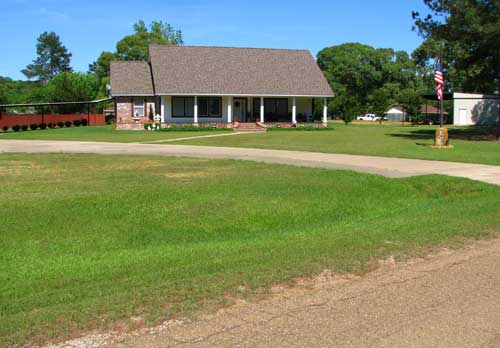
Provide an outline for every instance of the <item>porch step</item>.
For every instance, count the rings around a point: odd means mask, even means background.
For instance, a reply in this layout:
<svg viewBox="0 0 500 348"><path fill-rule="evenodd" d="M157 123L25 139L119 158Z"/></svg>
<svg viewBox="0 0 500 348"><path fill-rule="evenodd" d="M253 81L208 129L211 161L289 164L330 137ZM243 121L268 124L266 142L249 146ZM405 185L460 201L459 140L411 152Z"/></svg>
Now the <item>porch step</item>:
<svg viewBox="0 0 500 348"><path fill-rule="evenodd" d="M236 132L264 132L268 129L256 123L239 123L232 129Z"/></svg>

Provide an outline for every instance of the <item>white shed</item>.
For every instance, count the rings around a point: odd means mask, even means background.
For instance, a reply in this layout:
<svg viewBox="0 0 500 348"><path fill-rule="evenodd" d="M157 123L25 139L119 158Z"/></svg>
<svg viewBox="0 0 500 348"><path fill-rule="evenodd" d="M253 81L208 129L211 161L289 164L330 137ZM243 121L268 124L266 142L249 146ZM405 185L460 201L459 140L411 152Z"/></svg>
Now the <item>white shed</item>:
<svg viewBox="0 0 500 348"><path fill-rule="evenodd" d="M395 104L390 106L388 110L386 111L385 116L387 117L388 121L402 121L406 120L407 116L402 106Z"/></svg>
<svg viewBox="0 0 500 348"><path fill-rule="evenodd" d="M491 125L496 124L499 116L499 97L495 95L472 94L468 93L453 93L454 110L453 125Z"/></svg>

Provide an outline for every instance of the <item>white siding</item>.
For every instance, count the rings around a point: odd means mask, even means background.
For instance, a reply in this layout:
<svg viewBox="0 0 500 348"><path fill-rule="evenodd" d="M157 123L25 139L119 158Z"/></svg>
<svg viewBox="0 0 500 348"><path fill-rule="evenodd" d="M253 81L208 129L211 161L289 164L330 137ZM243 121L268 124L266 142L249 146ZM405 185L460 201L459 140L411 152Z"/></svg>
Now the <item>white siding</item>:
<svg viewBox="0 0 500 348"><path fill-rule="evenodd" d="M487 99L490 98L494 98L497 96L489 96L478 94L454 93L453 97L454 99L454 120L453 124L458 125L479 125L494 124L497 122L498 114L498 99ZM462 112L466 116L462 118L460 116ZM474 99L460 99L462 98L476 98Z"/></svg>

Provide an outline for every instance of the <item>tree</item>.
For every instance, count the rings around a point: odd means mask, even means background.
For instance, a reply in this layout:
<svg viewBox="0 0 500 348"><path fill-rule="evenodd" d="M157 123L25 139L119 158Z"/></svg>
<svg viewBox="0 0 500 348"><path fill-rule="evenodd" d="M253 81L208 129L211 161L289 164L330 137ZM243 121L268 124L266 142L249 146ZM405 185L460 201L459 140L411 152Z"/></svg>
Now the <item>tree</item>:
<svg viewBox="0 0 500 348"><path fill-rule="evenodd" d="M64 72L54 77L45 85L41 91L40 96L42 100L49 102L85 101L93 100L97 95L99 85L96 76L92 74ZM82 105L67 105L55 108L57 112L63 113L67 113L84 111Z"/></svg>
<svg viewBox="0 0 500 348"><path fill-rule="evenodd" d="M424 43L412 54L418 64L425 67L433 66L434 60L442 54L445 67L448 88L470 92L491 93L499 90L499 81L500 69L499 65L500 55L499 47L500 37L500 2L496 0L479 0L475 1L465 0L423 0L432 13L424 17L417 12L412 12L415 23L414 29L424 38Z"/></svg>
<svg viewBox="0 0 500 348"><path fill-rule="evenodd" d="M26 103L32 101L34 93L37 89L41 89L38 83L31 81L16 81L9 78L0 76L0 95L1 103L10 104L17 104Z"/></svg>
<svg viewBox="0 0 500 348"><path fill-rule="evenodd" d="M180 30L176 30L168 23L161 21L154 21L149 25L149 31L145 24L141 19L138 23L134 24L134 34L126 36L117 43L115 56L121 60L146 60L148 57L148 46L151 44L162 44L179 45L183 44L182 32Z"/></svg>
<svg viewBox="0 0 500 348"><path fill-rule="evenodd" d="M99 80L100 80L104 77L108 77L109 75L109 66L110 62L117 59L116 55L114 53L106 51L103 51L100 55L96 61L89 65L89 73L91 73L95 74L98 79Z"/></svg>
<svg viewBox="0 0 500 348"><path fill-rule="evenodd" d="M29 79L36 78L40 83L44 84L51 78L58 74L58 73L71 71L70 60L72 55L61 42L59 36L53 32L43 32L38 38L36 48L38 57L21 72Z"/></svg>
<svg viewBox="0 0 500 348"><path fill-rule="evenodd" d="M110 61L128 60L146 60L148 57L148 48L149 44L162 44L179 45L183 44L182 32L173 28L170 24L160 21L153 21L149 26L149 30L142 20L133 25L134 33L126 36L117 42L115 52L105 51L101 53L96 61L89 65L89 73L95 74L99 82L99 97L106 97L106 86L109 82L109 65Z"/></svg>
<svg viewBox="0 0 500 348"><path fill-rule="evenodd" d="M371 96L371 111L379 117L379 123L381 124L383 120L384 115L392 102L391 98L387 89L385 88L378 88Z"/></svg>
<svg viewBox="0 0 500 348"><path fill-rule="evenodd" d="M342 93L342 94L335 98L334 97L333 106L337 113L344 122L346 126L347 125L354 120L356 116L361 114L359 100L355 97L346 93Z"/></svg>
<svg viewBox="0 0 500 348"><path fill-rule="evenodd" d="M336 95L332 103L333 111L338 114L347 114L347 109L356 114L362 114L367 112L373 102L372 93L381 88L385 88L385 92L391 100L395 100L400 91L407 88L419 88L423 83L417 67L407 53L403 51L395 51L391 49L376 49L370 46L357 43L347 43L342 45L325 48L318 53L317 60L320 67Z"/></svg>
<svg viewBox="0 0 500 348"><path fill-rule="evenodd" d="M416 90L411 89L407 89L400 92L397 98L398 103L404 106L404 109L409 118L415 117L416 115L420 113L420 109L422 104L422 100L421 93Z"/></svg>

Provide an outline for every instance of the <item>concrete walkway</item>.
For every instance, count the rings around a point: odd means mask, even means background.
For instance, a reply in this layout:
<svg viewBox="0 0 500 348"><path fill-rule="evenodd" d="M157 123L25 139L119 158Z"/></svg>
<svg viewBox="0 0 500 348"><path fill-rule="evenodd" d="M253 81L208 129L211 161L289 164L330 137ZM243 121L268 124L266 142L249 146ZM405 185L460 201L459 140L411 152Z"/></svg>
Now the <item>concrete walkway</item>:
<svg viewBox="0 0 500 348"><path fill-rule="evenodd" d="M493 184L500 185L500 166L437 161L367 156L363 156L309 152L221 147L213 147L186 145L176 145L96 142L62 141L30 140L0 140L0 152L49 153L88 153L118 155L140 155L211 158L221 158L293 165L300 166L351 170L382 175L388 177L405 177L429 174L437 174L468 178Z"/></svg>
<svg viewBox="0 0 500 348"><path fill-rule="evenodd" d="M169 321L158 327L128 333L112 332L87 336L51 346L53 348L158 348L179 347L192 348L215 347L312 347L370 347L374 348L393 347L417 348L424 347L459 347L496 348L500 347L500 247L500 240L479 241L462 250L452 251L446 250L427 258L399 264L388 258L378 270L363 277L336 275L326 271L314 279L301 280L292 288L277 286L271 289L272 295L267 299L252 303L235 298L236 304L215 314L199 317L195 320L182 319Z"/></svg>
<svg viewBox="0 0 500 348"><path fill-rule="evenodd" d="M243 133L233 132L227 132L229 133L214 134L193 136L180 138L175 138L163 140L150 141L146 143L164 143L180 141L197 139L206 138L222 137L227 136L232 136L241 134L245 134L258 133L260 132L247 132Z"/></svg>

